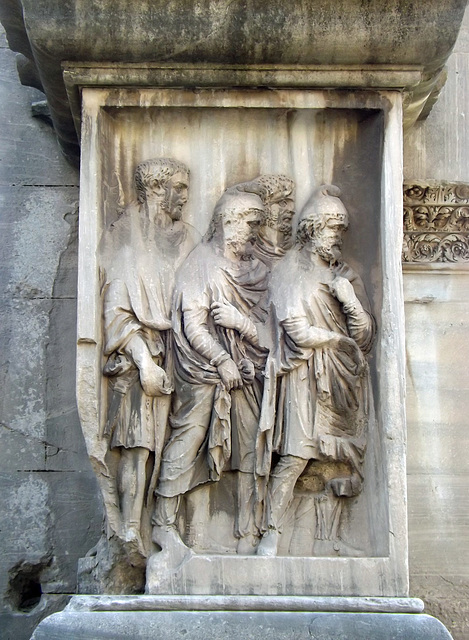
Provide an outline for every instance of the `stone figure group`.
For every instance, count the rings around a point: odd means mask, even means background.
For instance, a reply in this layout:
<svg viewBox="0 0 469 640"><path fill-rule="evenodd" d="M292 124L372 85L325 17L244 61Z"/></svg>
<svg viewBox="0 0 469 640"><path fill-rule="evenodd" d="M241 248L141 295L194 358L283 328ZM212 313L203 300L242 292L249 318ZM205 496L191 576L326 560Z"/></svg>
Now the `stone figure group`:
<svg viewBox="0 0 469 640"><path fill-rule="evenodd" d="M335 186L323 185L311 195L300 215L295 239L293 233L295 184L284 175L265 175L227 188L215 206L208 229L202 239L183 219L189 188L189 169L175 159L161 158L140 163L134 176L138 200L127 207L107 232L107 249L103 261L104 375L108 381L107 413L102 436L108 443L110 455L116 456L115 499L120 516L118 535L125 546L144 557L163 551L177 555L188 551L179 518L182 500L199 486L221 481L227 473L235 477L232 525L239 555L276 556L291 511L297 485L306 477L318 506L315 521L311 523L311 537L339 540L343 502L360 494L364 481L364 459L372 406L369 369L366 358L372 347L376 328L361 278L341 259L342 239L348 225L348 213ZM143 536L146 516L152 541Z"/></svg>

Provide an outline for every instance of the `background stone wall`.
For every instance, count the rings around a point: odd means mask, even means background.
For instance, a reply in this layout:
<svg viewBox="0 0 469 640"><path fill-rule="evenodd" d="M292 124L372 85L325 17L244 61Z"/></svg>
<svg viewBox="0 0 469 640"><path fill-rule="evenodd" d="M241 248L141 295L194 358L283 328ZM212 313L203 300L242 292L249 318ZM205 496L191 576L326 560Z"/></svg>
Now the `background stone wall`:
<svg viewBox="0 0 469 640"><path fill-rule="evenodd" d="M432 264L422 271L412 271L404 265L404 286L406 321L408 457L407 462L411 595L422 598L426 604L426 611L438 617L457 640L467 640L469 634L469 262L463 269L452 265L442 270ZM453 53L448 62L448 79L440 97L426 121L417 125L404 140L404 176L408 183L414 179L469 182L469 9L468 9Z"/></svg>
<svg viewBox="0 0 469 640"><path fill-rule="evenodd" d="M75 403L76 228L77 224L78 173L61 158L52 130L45 122L31 117L30 103L43 97L39 92L19 86L14 57L3 35L0 41L0 298L0 436L0 508L2 515L0 546L0 629L3 638L27 639L40 618L64 606L67 596L76 588L76 562L98 541L102 516L100 500L83 444ZM408 461L411 593L425 600L428 612L440 617L457 640L469 638L469 474L467 417L469 413L469 271L432 268L418 272L405 271L408 375ZM469 12L449 64L447 83L431 115L408 135L405 142L405 179L432 179L469 181Z"/></svg>
<svg viewBox="0 0 469 640"><path fill-rule="evenodd" d="M43 98L40 92L19 85L14 58L3 35L0 41L0 321L0 549L0 637L7 639L27 639L40 619L65 605L66 595L75 591L77 559L85 554L98 540L102 519L100 501L94 476L88 461L77 415L75 392L77 234L78 174L61 156L51 126L31 116L31 101Z"/></svg>

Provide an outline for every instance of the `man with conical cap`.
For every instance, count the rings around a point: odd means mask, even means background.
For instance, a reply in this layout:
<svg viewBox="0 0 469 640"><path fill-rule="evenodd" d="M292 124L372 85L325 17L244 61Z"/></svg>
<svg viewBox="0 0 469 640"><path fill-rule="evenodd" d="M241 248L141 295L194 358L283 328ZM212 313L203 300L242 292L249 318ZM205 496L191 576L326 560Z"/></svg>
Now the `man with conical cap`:
<svg viewBox="0 0 469 640"><path fill-rule="evenodd" d="M119 453L117 476L117 496L108 500L108 519L112 518L113 502L119 505L116 522L111 522L111 527L125 543L136 548L140 554L146 555L141 536L142 515L148 482L146 467L150 452L155 452L155 466L153 477L157 474L166 428L172 390L169 336L171 301L174 285L174 272L195 244L192 229L181 219L189 184L189 170L185 165L171 158L157 158L139 163L135 172L136 202L131 203L105 234L101 253L105 279L102 292L104 304L104 354L107 359L103 373L109 378L110 402L104 432L112 452Z"/></svg>
<svg viewBox="0 0 469 640"><path fill-rule="evenodd" d="M262 373L267 353L259 345L256 324L265 320L265 298L269 271L265 265L253 256L253 247L264 208L258 195L233 187L224 192L217 204L206 236L188 257L177 274L173 310L174 364L175 390L173 411L170 419L171 435L163 453L154 522L153 539L164 549L181 548L182 543L176 525L180 497L200 484L219 480L224 469L239 470L237 537L253 536L255 525L253 520L255 436L259 418L263 383Z"/></svg>
<svg viewBox="0 0 469 640"><path fill-rule="evenodd" d="M271 298L277 334L276 347L269 357L258 443L258 459L257 472L260 480L268 480L266 502L266 529L257 551L258 555L276 555L286 514L292 499L296 482L310 461L340 462L340 473L328 480L325 490L337 497L352 497L360 492L363 479L362 467L366 443L366 432L369 419L369 372L365 357L372 347L375 331L375 325L363 285L357 274L342 260L341 251L343 235L348 225L348 212L339 197L341 190L331 185L323 185L312 196L303 209L298 228L296 245L273 271L270 284ZM270 468L272 451L279 455L279 460L271 473Z"/></svg>

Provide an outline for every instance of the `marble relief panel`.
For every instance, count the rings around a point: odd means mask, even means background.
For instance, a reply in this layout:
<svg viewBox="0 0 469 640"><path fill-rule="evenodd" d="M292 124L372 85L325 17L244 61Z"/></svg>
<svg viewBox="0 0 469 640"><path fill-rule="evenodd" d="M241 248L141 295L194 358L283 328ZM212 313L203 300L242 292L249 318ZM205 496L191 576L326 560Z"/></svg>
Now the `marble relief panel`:
<svg viewBox="0 0 469 640"><path fill-rule="evenodd" d="M94 355L95 402L81 401L85 437L104 497L108 538L119 550L117 555L134 567L144 567L149 557L177 566L188 554L249 556L366 557L388 554L386 498L376 345L380 338L381 277L380 224L383 119L380 110L337 109L148 107L144 108L107 106L100 111L96 181L94 329L97 337ZM92 413L99 424L92 433Z"/></svg>

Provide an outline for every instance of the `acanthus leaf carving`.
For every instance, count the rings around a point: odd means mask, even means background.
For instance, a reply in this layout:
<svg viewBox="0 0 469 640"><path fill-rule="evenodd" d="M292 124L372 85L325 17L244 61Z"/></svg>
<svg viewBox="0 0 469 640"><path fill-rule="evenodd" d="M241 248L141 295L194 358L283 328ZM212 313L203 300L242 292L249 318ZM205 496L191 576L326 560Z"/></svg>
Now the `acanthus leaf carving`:
<svg viewBox="0 0 469 640"><path fill-rule="evenodd" d="M469 185L464 183L420 183L404 184L404 237L402 257L404 262L469 262Z"/></svg>

